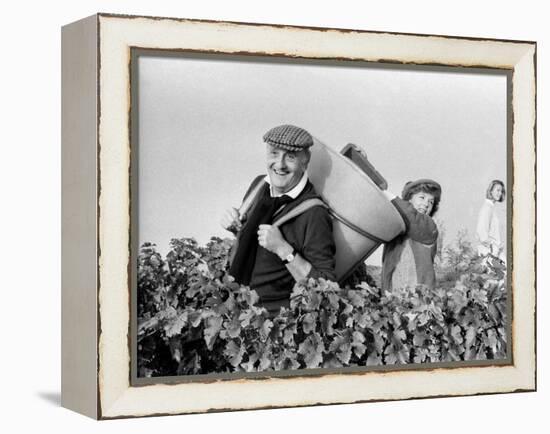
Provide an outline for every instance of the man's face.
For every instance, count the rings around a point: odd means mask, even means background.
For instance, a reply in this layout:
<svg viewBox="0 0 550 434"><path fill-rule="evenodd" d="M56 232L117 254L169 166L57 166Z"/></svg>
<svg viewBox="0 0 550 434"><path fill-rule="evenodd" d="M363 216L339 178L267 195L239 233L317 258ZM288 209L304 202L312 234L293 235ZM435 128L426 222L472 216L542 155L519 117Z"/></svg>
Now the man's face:
<svg viewBox="0 0 550 434"><path fill-rule="evenodd" d="M420 191L414 194L413 194L409 201L413 206L419 213L429 215L433 209L434 203L434 197L432 194L422 191Z"/></svg>
<svg viewBox="0 0 550 434"><path fill-rule="evenodd" d="M306 169L308 162L308 157L305 151L294 152L275 147L269 144L266 145L267 157L267 169L274 193L282 194L287 192L297 185Z"/></svg>

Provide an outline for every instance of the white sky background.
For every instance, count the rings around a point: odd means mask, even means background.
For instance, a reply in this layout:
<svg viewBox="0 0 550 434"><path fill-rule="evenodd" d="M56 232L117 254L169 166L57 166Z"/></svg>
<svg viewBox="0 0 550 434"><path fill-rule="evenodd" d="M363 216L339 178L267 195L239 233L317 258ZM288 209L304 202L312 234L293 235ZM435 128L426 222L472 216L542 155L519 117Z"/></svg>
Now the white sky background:
<svg viewBox="0 0 550 434"><path fill-rule="evenodd" d="M273 126L289 123L303 127L325 144L339 150L349 142L359 145L367 152L369 160L388 181L389 189L400 195L404 182L420 178L431 178L441 183L443 194L437 218L445 223L445 243L451 242L464 227L473 238L478 212L491 179L506 179L506 79L504 75L380 68L351 66L348 62L335 66L257 60L253 58L237 61L216 58L141 56L139 60L139 175L139 245L146 241L156 243L160 252L167 253L171 238L194 237L203 245L212 235L229 236L218 224L222 214L230 206L239 206L243 195L254 176L265 172L263 134ZM496 206L504 239L505 207L503 203ZM366 262L380 265L380 249Z"/></svg>

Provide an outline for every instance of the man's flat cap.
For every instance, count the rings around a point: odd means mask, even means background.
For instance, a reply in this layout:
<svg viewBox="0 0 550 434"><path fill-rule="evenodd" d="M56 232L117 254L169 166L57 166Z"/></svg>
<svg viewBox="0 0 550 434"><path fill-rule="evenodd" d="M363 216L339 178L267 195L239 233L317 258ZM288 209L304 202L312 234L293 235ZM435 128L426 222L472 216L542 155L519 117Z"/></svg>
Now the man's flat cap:
<svg viewBox="0 0 550 434"><path fill-rule="evenodd" d="M292 125L280 125L269 130L263 137L264 142L273 146L284 149L288 151L296 152L307 149L313 145L313 138L307 131L299 127Z"/></svg>

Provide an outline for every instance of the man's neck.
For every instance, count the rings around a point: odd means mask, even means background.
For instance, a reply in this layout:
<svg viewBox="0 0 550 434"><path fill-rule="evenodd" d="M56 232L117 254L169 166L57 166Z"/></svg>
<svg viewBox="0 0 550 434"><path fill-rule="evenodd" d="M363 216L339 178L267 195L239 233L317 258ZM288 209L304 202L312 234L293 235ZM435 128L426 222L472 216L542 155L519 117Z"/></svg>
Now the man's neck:
<svg viewBox="0 0 550 434"><path fill-rule="evenodd" d="M270 181L269 176L266 176L266 180L270 185L270 193L271 197L278 197L283 195L287 195L294 199L302 192L306 185L308 180L307 172L304 172L297 184L285 192L279 192L275 191Z"/></svg>

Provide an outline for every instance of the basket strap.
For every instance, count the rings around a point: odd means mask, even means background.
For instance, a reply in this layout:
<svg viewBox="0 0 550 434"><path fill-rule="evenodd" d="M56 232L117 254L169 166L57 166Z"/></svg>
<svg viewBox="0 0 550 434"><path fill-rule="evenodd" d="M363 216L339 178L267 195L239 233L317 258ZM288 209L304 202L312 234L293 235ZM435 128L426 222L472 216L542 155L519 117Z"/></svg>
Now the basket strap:
<svg viewBox="0 0 550 434"><path fill-rule="evenodd" d="M276 217L273 223L274 226L278 227L290 220L298 216L314 206L320 206L327 207L325 203L321 199L315 198L310 198L312 199L307 199L302 202L291 210L286 214L278 218Z"/></svg>
<svg viewBox="0 0 550 434"><path fill-rule="evenodd" d="M340 215L336 213L333 209L329 208L328 207L329 213L332 217L356 232L363 236L376 242L381 244L390 242L390 240L387 241L377 237L374 235L360 228L349 221Z"/></svg>
<svg viewBox="0 0 550 434"><path fill-rule="evenodd" d="M249 193L243 201L239 209L239 217L242 221L256 200L259 194L261 189L265 184L265 180L261 180Z"/></svg>
<svg viewBox="0 0 550 434"><path fill-rule="evenodd" d="M371 240L381 244L387 243L391 240L384 240L360 228L334 211L332 208L319 198L312 198L306 200L294 208L286 214L278 218L276 216L273 225L277 227L298 216L314 206L322 206L326 208L331 216L354 231ZM245 199L239 210L239 215L244 216L248 211L254 202L261 188L264 184L263 182L259 182Z"/></svg>

